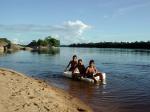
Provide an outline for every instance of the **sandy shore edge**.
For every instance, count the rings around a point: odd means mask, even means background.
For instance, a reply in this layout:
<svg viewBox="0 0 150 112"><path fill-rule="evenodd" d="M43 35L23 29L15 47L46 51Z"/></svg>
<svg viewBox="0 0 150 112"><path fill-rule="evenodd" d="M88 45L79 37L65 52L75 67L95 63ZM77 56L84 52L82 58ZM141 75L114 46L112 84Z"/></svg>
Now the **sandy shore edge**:
<svg viewBox="0 0 150 112"><path fill-rule="evenodd" d="M93 112L91 108L78 99L70 95L66 92L53 86L51 86L47 84L42 81L34 79L16 71L4 68L0 68L0 111L5 112Z"/></svg>

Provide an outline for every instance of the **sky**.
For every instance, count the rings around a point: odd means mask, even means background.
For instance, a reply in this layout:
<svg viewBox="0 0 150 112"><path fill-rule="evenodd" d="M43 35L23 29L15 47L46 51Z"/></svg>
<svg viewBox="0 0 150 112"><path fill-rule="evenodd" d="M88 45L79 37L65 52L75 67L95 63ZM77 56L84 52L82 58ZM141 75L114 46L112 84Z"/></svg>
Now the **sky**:
<svg viewBox="0 0 150 112"><path fill-rule="evenodd" d="M0 38L3 37L10 39L13 43L27 44L33 40L36 40L40 38L44 38L50 35L60 40L62 44L81 43L86 42L93 42L110 41L114 42L126 41L130 42L133 41L146 41L150 40L150 0L0 0Z"/></svg>

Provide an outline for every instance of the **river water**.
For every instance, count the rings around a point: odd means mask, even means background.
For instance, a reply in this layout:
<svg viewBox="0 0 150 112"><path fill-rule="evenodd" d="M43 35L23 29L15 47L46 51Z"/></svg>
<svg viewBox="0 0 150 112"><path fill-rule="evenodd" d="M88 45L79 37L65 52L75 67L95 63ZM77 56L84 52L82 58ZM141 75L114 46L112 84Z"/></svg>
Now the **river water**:
<svg viewBox="0 0 150 112"><path fill-rule="evenodd" d="M74 96L78 97L93 108L94 112L150 112L150 50L130 49L126 49L92 48L71 48L61 48L56 50L52 50L48 52L42 52L36 53L38 52L20 51L15 53L5 54L0 54L0 67L10 68L34 77L46 80L47 82L65 90ZM71 80L62 76L62 73L65 67L68 63L71 58L74 54L83 59L85 66L87 66L90 59L94 59L97 67L97 69L106 73L107 75L107 85L96 85L78 81Z"/></svg>

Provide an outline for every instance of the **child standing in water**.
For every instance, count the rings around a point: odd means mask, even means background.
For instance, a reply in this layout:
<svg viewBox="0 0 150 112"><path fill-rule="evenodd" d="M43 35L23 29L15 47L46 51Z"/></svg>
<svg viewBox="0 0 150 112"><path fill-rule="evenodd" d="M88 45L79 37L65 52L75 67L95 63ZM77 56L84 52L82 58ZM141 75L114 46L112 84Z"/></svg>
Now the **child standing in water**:
<svg viewBox="0 0 150 112"><path fill-rule="evenodd" d="M73 55L72 59L67 66L65 70L65 72L70 65L69 71L72 71L72 73L75 69L78 63L77 56L75 55Z"/></svg>
<svg viewBox="0 0 150 112"><path fill-rule="evenodd" d="M95 66L94 60L90 60L89 65L86 70L86 74L85 72L86 76L86 77L91 78L95 81L93 82L97 82L98 81L94 78L97 76L99 76L101 81L103 81L103 78L101 73L97 71L96 67Z"/></svg>

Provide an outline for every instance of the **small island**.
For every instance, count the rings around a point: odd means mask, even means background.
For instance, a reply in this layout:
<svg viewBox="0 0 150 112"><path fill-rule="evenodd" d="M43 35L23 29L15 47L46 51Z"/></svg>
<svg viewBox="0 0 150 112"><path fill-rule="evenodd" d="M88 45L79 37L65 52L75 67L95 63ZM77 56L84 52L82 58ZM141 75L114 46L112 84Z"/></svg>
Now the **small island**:
<svg viewBox="0 0 150 112"><path fill-rule="evenodd" d="M25 47L29 47L36 51L38 51L45 50L46 48L46 50L50 48L55 48L60 46L60 41L50 36L49 36L44 39L40 39L36 40L38 41L34 40Z"/></svg>

